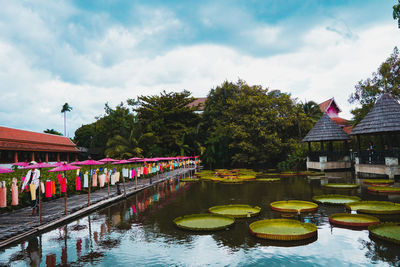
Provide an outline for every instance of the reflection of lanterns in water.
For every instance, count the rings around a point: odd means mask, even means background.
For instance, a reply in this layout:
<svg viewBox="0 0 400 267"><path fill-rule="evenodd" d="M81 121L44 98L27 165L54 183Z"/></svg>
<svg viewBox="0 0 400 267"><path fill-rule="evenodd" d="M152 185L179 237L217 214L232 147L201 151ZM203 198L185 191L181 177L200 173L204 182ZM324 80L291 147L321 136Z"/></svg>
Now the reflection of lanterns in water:
<svg viewBox="0 0 400 267"><path fill-rule="evenodd" d="M114 226L117 225L119 225L121 221L121 217L120 214L115 214L113 215L112 216L112 222Z"/></svg>
<svg viewBox="0 0 400 267"><path fill-rule="evenodd" d="M79 237L76 242L76 249L78 257L78 259L81 255L82 247L82 241Z"/></svg>
<svg viewBox="0 0 400 267"><path fill-rule="evenodd" d="M105 228L105 224L101 224L100 229L100 237L101 239L104 235L106 230Z"/></svg>
<svg viewBox="0 0 400 267"><path fill-rule="evenodd" d="M93 234L93 238L96 244L98 243L98 233L96 230Z"/></svg>
<svg viewBox="0 0 400 267"><path fill-rule="evenodd" d="M65 246L62 247L61 257L61 261L63 265L67 265L68 260L67 253L67 247Z"/></svg>
<svg viewBox="0 0 400 267"><path fill-rule="evenodd" d="M56 254L50 254L46 255L46 267L55 267L56 265Z"/></svg>
<svg viewBox="0 0 400 267"><path fill-rule="evenodd" d="M132 212L135 213L136 213L136 208L134 204L132 206Z"/></svg>

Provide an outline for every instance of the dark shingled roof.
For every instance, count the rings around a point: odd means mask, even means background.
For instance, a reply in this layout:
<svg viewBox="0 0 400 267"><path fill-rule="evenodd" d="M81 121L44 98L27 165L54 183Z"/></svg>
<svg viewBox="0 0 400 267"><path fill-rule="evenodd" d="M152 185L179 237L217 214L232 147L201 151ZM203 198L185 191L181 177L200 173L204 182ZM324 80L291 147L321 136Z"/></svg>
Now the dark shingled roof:
<svg viewBox="0 0 400 267"><path fill-rule="evenodd" d="M344 132L342 128L335 123L327 114L324 114L321 118L308 133L302 141L303 142L311 142L324 141L347 140L351 138Z"/></svg>
<svg viewBox="0 0 400 267"><path fill-rule="evenodd" d="M391 132L400 131L400 104L389 94L385 93L376 102L374 106L371 110L352 130L351 135L368 134L374 133Z"/></svg>

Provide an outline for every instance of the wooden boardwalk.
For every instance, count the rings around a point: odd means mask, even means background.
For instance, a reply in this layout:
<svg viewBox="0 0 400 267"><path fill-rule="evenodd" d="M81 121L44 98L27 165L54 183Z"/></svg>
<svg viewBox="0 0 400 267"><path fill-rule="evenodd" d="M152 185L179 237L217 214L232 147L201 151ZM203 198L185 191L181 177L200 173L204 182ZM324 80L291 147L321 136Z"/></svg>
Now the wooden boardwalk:
<svg viewBox="0 0 400 267"><path fill-rule="evenodd" d="M38 215L31 216L32 209L28 207L5 213L0 215L0 249L25 238L33 234L36 234L52 227L59 225L93 211L99 208L124 198L124 189L122 183L119 185L120 193L118 194L116 185L110 187L110 197L108 197L108 190L107 185L103 188L91 193L90 201L91 205L87 206L88 198L88 194L74 195L67 197L68 216L64 215L64 198L60 198L48 201L42 203L42 224L40 225ZM125 183L126 187L126 197L160 182L176 177L178 175L187 175L195 168L184 168L160 174L158 178L155 176L145 179L139 179L137 188L135 188L135 180L131 179Z"/></svg>

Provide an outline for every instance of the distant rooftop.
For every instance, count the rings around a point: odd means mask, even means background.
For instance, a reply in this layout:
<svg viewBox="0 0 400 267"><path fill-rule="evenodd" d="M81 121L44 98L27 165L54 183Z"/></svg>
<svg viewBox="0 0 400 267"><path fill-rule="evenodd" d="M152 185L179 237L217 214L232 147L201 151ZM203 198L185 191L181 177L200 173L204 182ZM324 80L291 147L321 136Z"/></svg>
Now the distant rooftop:
<svg viewBox="0 0 400 267"><path fill-rule="evenodd" d="M197 98L192 102L187 105L189 107L198 107L200 111L203 111L205 107L205 103L207 99L207 97L202 97L204 98Z"/></svg>
<svg viewBox="0 0 400 267"><path fill-rule="evenodd" d="M321 118L307 134L301 142L308 142L329 141L333 141L346 140L350 139L347 133L337 124L325 113Z"/></svg>

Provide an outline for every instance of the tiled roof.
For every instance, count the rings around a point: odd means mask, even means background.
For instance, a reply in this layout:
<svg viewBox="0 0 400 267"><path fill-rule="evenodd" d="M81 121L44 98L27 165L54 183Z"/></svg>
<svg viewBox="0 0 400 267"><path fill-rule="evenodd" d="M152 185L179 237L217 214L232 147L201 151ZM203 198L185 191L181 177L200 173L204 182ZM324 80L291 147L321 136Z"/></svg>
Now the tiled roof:
<svg viewBox="0 0 400 267"><path fill-rule="evenodd" d="M338 111L341 112L340 108L339 107L336 103L337 102L333 99L335 98L330 98L332 99L329 99L319 104L319 105L321 112L325 113L329 107L333 104L337 107Z"/></svg>
<svg viewBox="0 0 400 267"><path fill-rule="evenodd" d="M334 122L341 126L347 126L349 123L347 120L339 117L335 117L331 118Z"/></svg>
<svg viewBox="0 0 400 267"><path fill-rule="evenodd" d="M202 98L198 98L196 99L192 102L187 105L189 107L199 107L199 110L204 110L205 104L205 103L207 99L206 97Z"/></svg>
<svg viewBox="0 0 400 267"><path fill-rule="evenodd" d="M377 100L374 106L371 110L354 128L351 133L352 135L388 132L395 132L400 131L400 104L389 94L385 93Z"/></svg>
<svg viewBox="0 0 400 267"><path fill-rule="evenodd" d="M0 127L0 149L9 150L41 151L66 152L79 152L75 145L69 138L61 136L43 133L40 133L16 129L4 127Z"/></svg>
<svg viewBox="0 0 400 267"><path fill-rule="evenodd" d="M342 128L335 123L327 114L324 114L321 118L308 133L302 141L303 142L307 142L328 141L332 141L347 140L351 138L344 132Z"/></svg>

